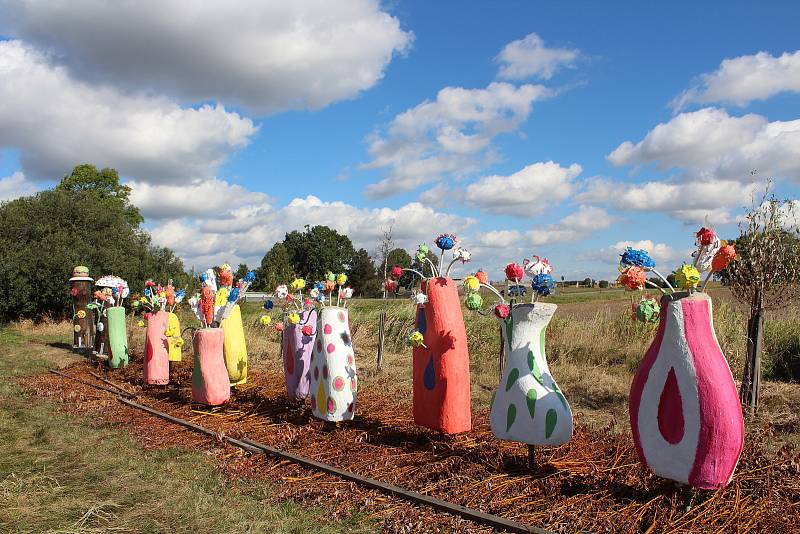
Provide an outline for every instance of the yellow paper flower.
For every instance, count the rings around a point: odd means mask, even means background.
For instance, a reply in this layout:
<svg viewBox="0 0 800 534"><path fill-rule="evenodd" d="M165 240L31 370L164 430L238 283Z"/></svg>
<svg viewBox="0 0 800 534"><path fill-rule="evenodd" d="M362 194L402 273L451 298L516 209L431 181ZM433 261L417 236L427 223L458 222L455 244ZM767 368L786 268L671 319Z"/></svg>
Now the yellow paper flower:
<svg viewBox="0 0 800 534"><path fill-rule="evenodd" d="M300 318L299 314L292 312L294 313L289 313L287 318L288 322L292 325L295 325L299 323Z"/></svg>
<svg viewBox="0 0 800 534"><path fill-rule="evenodd" d="M697 287L700 282L701 276L697 268L688 264L684 264L674 272L676 283L681 289L692 289Z"/></svg>
<svg viewBox="0 0 800 534"><path fill-rule="evenodd" d="M464 278L464 286L469 290L473 291L477 291L480 287L480 283L478 278L474 276L468 276Z"/></svg>
<svg viewBox="0 0 800 534"><path fill-rule="evenodd" d="M260 321L261 325L266 326L268 326L271 322L271 317L267 315L265 315L260 317Z"/></svg>
<svg viewBox="0 0 800 534"><path fill-rule="evenodd" d="M175 346L178 347L182 347L184 343L184 340L181 338L177 338L179 339L175 340Z"/></svg>
<svg viewBox="0 0 800 534"><path fill-rule="evenodd" d="M225 263L220 266L220 271L227 271L231 270L231 266L229 264Z"/></svg>
<svg viewBox="0 0 800 534"><path fill-rule="evenodd" d="M147 298L145 297L140 297L139 301L142 303L147 303Z"/></svg>
<svg viewBox="0 0 800 534"><path fill-rule="evenodd" d="M291 282L291 286L292 290L296 291L304 289L306 284L305 280L301 278L297 278Z"/></svg>
<svg viewBox="0 0 800 534"><path fill-rule="evenodd" d="M409 342L412 347L418 347L424 345L424 338L423 334L418 331L416 331L409 335Z"/></svg>
<svg viewBox="0 0 800 534"><path fill-rule="evenodd" d="M169 328L166 330L164 335L167 337L173 337L175 334L173 330Z"/></svg>
<svg viewBox="0 0 800 534"><path fill-rule="evenodd" d="M76 325L78 324L74 325L74 330L76 333L81 331L81 329L80 325Z"/></svg>
<svg viewBox="0 0 800 534"><path fill-rule="evenodd" d="M145 322L143 320L139 320L137 323L138 326L141 327L145 327Z"/></svg>
<svg viewBox="0 0 800 534"><path fill-rule="evenodd" d="M227 302L228 295L228 291L226 287L222 287L216 292L215 303L216 306L224 306Z"/></svg>
<svg viewBox="0 0 800 534"><path fill-rule="evenodd" d="M83 310L79 310L76 315L77 315L78 318L82 319L86 317L86 312Z"/></svg>
<svg viewBox="0 0 800 534"><path fill-rule="evenodd" d="M347 276L343 273L340 274L336 276L336 283L339 285L344 285L347 281Z"/></svg>

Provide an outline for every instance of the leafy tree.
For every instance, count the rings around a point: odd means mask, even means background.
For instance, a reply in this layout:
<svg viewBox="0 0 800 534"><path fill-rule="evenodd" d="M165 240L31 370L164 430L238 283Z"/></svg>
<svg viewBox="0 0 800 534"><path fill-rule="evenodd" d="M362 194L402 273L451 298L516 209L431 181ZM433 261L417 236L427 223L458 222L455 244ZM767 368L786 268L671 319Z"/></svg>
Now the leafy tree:
<svg viewBox="0 0 800 534"><path fill-rule="evenodd" d="M413 262L411 255L405 250L401 248L395 248L389 252L388 257L388 267L390 268L396 265L405 268L407 268L411 266Z"/></svg>
<svg viewBox="0 0 800 534"><path fill-rule="evenodd" d="M181 261L168 249L152 246L149 234L139 228L140 217L137 210L128 203L126 187L119 186L116 171L106 169L93 178L86 166L79 166L53 190L42 191L34 196L20 198L0 205L0 265L0 321L22 318L64 317L71 305L68 280L75 265L86 265L94 277L113 273L126 279L134 292L143 287L145 279L151 277L165 283L171 277L180 288L189 283Z"/></svg>
<svg viewBox="0 0 800 534"><path fill-rule="evenodd" d="M283 242L295 275L312 281L321 280L326 271L341 272L347 272L355 255L355 251L349 238L326 226L320 225L310 227L306 224L304 232L294 231L287 233Z"/></svg>
<svg viewBox="0 0 800 534"><path fill-rule="evenodd" d="M265 255L262 259L260 266L256 271L256 287L264 291L272 291L277 285L289 283L294 272L287 249L283 242L277 242L273 246Z"/></svg>
<svg viewBox="0 0 800 534"><path fill-rule="evenodd" d="M245 276L249 270L248 266L246 264L242 263L238 265L238 267L234 273L235 280L239 280Z"/></svg>
<svg viewBox="0 0 800 534"><path fill-rule="evenodd" d="M608 288L609 286L609 281L605 280L600 280L598 284L599 287L603 289Z"/></svg>
<svg viewBox="0 0 800 534"><path fill-rule="evenodd" d="M361 296L373 296L380 291L381 283L375 267L369 254L363 247L356 252L351 265L348 271L348 285L351 285L356 293Z"/></svg>

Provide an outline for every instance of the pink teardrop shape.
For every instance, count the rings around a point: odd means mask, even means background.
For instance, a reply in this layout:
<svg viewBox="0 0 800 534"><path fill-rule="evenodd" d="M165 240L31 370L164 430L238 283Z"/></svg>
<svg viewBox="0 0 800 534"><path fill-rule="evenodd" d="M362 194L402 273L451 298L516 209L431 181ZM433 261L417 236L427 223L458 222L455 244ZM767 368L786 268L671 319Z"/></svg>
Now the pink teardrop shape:
<svg viewBox="0 0 800 534"><path fill-rule="evenodd" d="M670 368L664 387L660 396L657 417L659 431L665 440L672 445L679 443L683 438L684 434L684 421L682 401L680 392L674 368Z"/></svg>

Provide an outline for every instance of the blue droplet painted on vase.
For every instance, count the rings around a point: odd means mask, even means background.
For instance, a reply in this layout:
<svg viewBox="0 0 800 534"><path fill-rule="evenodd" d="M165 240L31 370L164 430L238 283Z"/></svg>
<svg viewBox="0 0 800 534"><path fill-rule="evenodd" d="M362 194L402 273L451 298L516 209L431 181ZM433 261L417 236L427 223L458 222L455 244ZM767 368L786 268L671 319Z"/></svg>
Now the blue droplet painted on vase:
<svg viewBox="0 0 800 534"><path fill-rule="evenodd" d="M428 363L425 369L424 373L423 382L425 387L429 390L433 390L436 384L435 375L434 365L433 360L433 356L431 355Z"/></svg>
<svg viewBox="0 0 800 534"><path fill-rule="evenodd" d="M421 307L417 310L416 326L417 330L424 335L426 330L426 322L425 309Z"/></svg>

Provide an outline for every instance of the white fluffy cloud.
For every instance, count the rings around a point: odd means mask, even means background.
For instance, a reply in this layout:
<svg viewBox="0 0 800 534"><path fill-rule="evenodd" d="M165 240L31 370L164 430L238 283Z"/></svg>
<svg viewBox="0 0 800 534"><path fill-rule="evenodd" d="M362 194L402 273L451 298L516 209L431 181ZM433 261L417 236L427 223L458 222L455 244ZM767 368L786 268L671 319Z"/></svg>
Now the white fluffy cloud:
<svg viewBox="0 0 800 534"><path fill-rule="evenodd" d="M526 233L529 243L534 246L539 246L547 244L564 243L580 241L588 237L594 232L611 226L615 219L602 208L590 206L580 206L578 210L563 218L557 223L538 229L531 230Z"/></svg>
<svg viewBox="0 0 800 534"><path fill-rule="evenodd" d="M715 224L722 224L734 222L736 218L730 211L749 205L753 194L763 186L756 182L744 184L736 181L722 180L699 181L688 183L669 181L651 181L638 184L623 183L604 179L596 179L587 183L585 190L576 196L576 201L607 204L619 210L642 212L659 212L668 214L687 223L701 223L707 220Z"/></svg>
<svg viewBox="0 0 800 534"><path fill-rule="evenodd" d="M421 185L455 175L459 177L476 172L496 158L491 142L497 135L514 131L531 114L533 102L547 97L548 91L543 86L526 84L520 86L494 82L484 89L468 89L457 87L447 87L439 91L435 101L426 101L396 116L384 131L375 133L369 140L369 152L372 160L361 167L369 169L388 169L388 178L367 187L366 193L375 199L411 190Z"/></svg>
<svg viewBox="0 0 800 534"><path fill-rule="evenodd" d="M557 205L569 197L575 188L574 180L582 171L581 165L573 164L568 167L563 167L553 161L533 163L509 176L494 175L485 177L467 187L464 200L487 212L528 217L539 215L549 207Z"/></svg>
<svg viewBox="0 0 800 534"><path fill-rule="evenodd" d="M800 92L800 50L791 53L786 52L777 57L763 51L753 55L747 55L723 60L717 71L700 75L695 84L673 100L672 105L677 111L692 103L707 103L724 102L743 106L754 100L763 100L783 92Z"/></svg>
<svg viewBox="0 0 800 534"><path fill-rule="evenodd" d="M688 176L693 179L751 181L750 170L758 170L759 176L780 178L787 177L800 182L800 120L769 122L767 118L756 114L749 114L739 117L729 115L725 110L714 108L704 108L697 111L679 114L667 123L661 123L648 133L643 140L637 143L627 141L619 145L607 158L615 165L639 165L654 163L661 169L679 168L689 170Z"/></svg>
<svg viewBox="0 0 800 534"><path fill-rule="evenodd" d="M102 167L110 166L140 181L180 183L191 179L211 177L231 151L245 146L258 129L252 121L219 106L181 107L167 98L128 93L106 86L93 86L73 78L64 67L54 65L49 57L19 41L0 41L0 147L18 149L25 175L32 179L58 179L77 163L87 161Z"/></svg>
<svg viewBox="0 0 800 534"><path fill-rule="evenodd" d="M0 202L11 200L23 196L31 195L37 191L35 185L25 179L25 175L21 172L17 171L11 175L0 179Z"/></svg>
<svg viewBox="0 0 800 534"><path fill-rule="evenodd" d="M519 80L535 77L547 80L551 78L558 69L564 67L572 67L580 54L580 50L563 48L548 48L541 37L535 33L531 33L522 39L513 41L504 47L495 60L501 65L497 76L502 79Z"/></svg>
<svg viewBox="0 0 800 534"><path fill-rule="evenodd" d="M476 222L472 219L436 211L419 203L409 203L397 209L383 208L372 209L360 208L341 201L327 202L310 195L304 198L296 198L283 207L275 208L267 204L255 204L219 217L200 220L189 218L168 221L152 229L154 243L171 248L191 266L201 267L223 261L255 264L274 243L281 240L286 232L301 228L305 225L326 225L349 236L357 248L363 247L372 254L384 229L393 226L393 236L399 246L409 249L424 241L430 242L437 229L461 233Z"/></svg>
<svg viewBox="0 0 800 534"><path fill-rule="evenodd" d="M197 180L185 185L155 185L142 182L131 182L127 184L131 187L131 202L138 207L142 215L148 220L175 219L186 217L217 217L246 212L253 209L261 211L269 208L269 197L263 193L249 191L244 187L213 178L206 180Z"/></svg>
<svg viewBox="0 0 800 534"><path fill-rule="evenodd" d="M271 113L290 109L321 108L335 101L351 98L378 83L394 54L408 50L414 35L401 29L399 21L384 11L377 0L350 0L342 3L323 0L295 0L287 3L279 0L227 0L223 2L196 2L189 0L144 0L136 2L108 2L101 0L3 0L0 4L3 13L0 32L58 52L66 64L83 79L126 87L145 87L190 102L214 100L240 106L259 113Z"/></svg>

